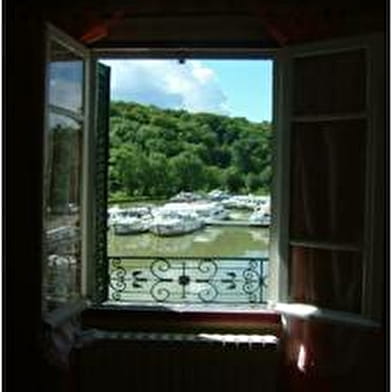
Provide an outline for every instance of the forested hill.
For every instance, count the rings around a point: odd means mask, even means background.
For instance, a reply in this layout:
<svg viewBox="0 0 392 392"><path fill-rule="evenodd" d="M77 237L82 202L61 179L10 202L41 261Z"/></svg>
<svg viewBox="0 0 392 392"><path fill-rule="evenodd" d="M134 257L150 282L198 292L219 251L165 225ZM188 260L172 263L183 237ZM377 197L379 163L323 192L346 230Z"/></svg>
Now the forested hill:
<svg viewBox="0 0 392 392"><path fill-rule="evenodd" d="M252 123L243 118L232 118L225 116L206 113L193 114L183 110L163 110L153 106L146 106L134 103L112 102L110 114L110 144L109 189L111 199L139 196L164 197L173 195L181 191L207 191L218 188L238 193L252 192L257 193L268 193L271 180L271 124L267 122L259 123Z"/></svg>

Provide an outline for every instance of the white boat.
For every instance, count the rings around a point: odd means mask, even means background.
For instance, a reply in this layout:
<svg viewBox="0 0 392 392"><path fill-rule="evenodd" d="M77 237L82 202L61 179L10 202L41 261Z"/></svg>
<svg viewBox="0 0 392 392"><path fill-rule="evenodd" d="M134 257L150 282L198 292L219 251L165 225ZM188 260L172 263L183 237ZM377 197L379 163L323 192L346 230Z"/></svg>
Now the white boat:
<svg viewBox="0 0 392 392"><path fill-rule="evenodd" d="M236 195L222 201L225 207L231 208L246 209L250 209L254 207L253 200L250 196L242 195Z"/></svg>
<svg viewBox="0 0 392 392"><path fill-rule="evenodd" d="M249 218L249 221L252 223L256 223L261 225L262 226L270 226L271 222L271 216L270 212L269 212L264 209L259 209L255 211L254 211Z"/></svg>
<svg viewBox="0 0 392 392"><path fill-rule="evenodd" d="M253 201L253 203L256 208L260 207L261 208L265 208L270 209L271 201L271 200L270 196L254 196Z"/></svg>
<svg viewBox="0 0 392 392"><path fill-rule="evenodd" d="M151 223L149 228L151 232L157 235L162 236L172 236L190 233L196 231L204 226L204 222L194 213L178 212L167 210L163 208L157 211L154 218Z"/></svg>
<svg viewBox="0 0 392 392"><path fill-rule="evenodd" d="M254 209L254 210L250 217L249 216L249 221L253 223L257 223L263 226L269 226L271 223L271 211L270 198L268 197L264 197L261 199L259 199L259 201Z"/></svg>
<svg viewBox="0 0 392 392"><path fill-rule="evenodd" d="M117 220L121 211L121 210L118 206L114 206L110 208L109 207L107 216L108 220L108 226L111 227Z"/></svg>
<svg viewBox="0 0 392 392"><path fill-rule="evenodd" d="M223 205L219 203L213 202L207 203L201 203L194 206L194 210L205 223L211 223L209 222L224 220L229 219L229 211L225 209Z"/></svg>
<svg viewBox="0 0 392 392"><path fill-rule="evenodd" d="M270 196L258 196L250 194L248 195L236 195L222 201L223 205L228 208L247 209L251 210L257 207L270 205Z"/></svg>
<svg viewBox="0 0 392 392"><path fill-rule="evenodd" d="M125 209L116 211L115 215L113 215L110 223L114 230L114 233L118 235L134 234L141 233L145 232L149 230L149 226L151 222L153 217L151 214L150 209L141 207L137 207L133 208Z"/></svg>
<svg viewBox="0 0 392 392"><path fill-rule="evenodd" d="M125 217L117 220L117 223L113 224L114 234L119 235L136 234L146 232L149 230L149 226L152 220L147 218L129 217Z"/></svg>
<svg viewBox="0 0 392 392"><path fill-rule="evenodd" d="M187 203L183 203L168 203L163 206L161 210L163 211L184 214L195 214L205 223L209 223L213 221L224 220L229 218L229 213L220 202L197 202Z"/></svg>
<svg viewBox="0 0 392 392"><path fill-rule="evenodd" d="M208 198L213 201L221 201L226 200L230 198L230 195L226 192L219 189L214 189L208 193Z"/></svg>
<svg viewBox="0 0 392 392"><path fill-rule="evenodd" d="M170 200L174 202L190 202L195 201L202 200L202 196L196 193L190 192L181 192L171 198Z"/></svg>

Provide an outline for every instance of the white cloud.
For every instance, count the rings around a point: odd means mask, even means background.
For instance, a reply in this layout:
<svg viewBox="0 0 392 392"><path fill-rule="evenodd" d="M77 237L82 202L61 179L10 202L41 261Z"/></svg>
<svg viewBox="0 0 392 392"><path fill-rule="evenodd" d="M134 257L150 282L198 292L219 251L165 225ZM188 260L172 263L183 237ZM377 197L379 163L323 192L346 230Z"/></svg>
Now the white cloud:
<svg viewBox="0 0 392 392"><path fill-rule="evenodd" d="M102 60L103 63L111 67L111 91L113 100L134 101L145 104L151 104L166 108L183 109L193 112L211 112L223 114L228 114L227 99L213 70L205 66L199 61L186 61L183 65L174 60Z"/></svg>
<svg viewBox="0 0 392 392"><path fill-rule="evenodd" d="M77 61L73 62L59 61L50 63L50 69L49 92L50 103L58 106L76 111L81 110L83 97L83 67L82 62Z"/></svg>

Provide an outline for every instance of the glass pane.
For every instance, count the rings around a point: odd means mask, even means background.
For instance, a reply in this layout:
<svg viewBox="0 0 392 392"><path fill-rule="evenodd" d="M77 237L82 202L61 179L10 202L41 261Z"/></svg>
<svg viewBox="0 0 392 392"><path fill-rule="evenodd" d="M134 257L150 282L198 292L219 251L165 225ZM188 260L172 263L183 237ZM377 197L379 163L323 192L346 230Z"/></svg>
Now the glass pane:
<svg viewBox="0 0 392 392"><path fill-rule="evenodd" d="M307 248L301 247L291 247L291 267L290 271L291 279L290 295L292 300L298 302L311 304L322 307L351 312L360 312L361 300L362 271L361 258L361 252L333 251Z"/></svg>
<svg viewBox="0 0 392 392"><path fill-rule="evenodd" d="M295 115L325 114L340 113L360 112L365 110L366 102L366 54L364 50L358 50L356 51L300 58L295 60L294 65L293 109Z"/></svg>
<svg viewBox="0 0 392 392"><path fill-rule="evenodd" d="M55 42L51 42L50 50L49 77L49 103L81 114L83 110L83 95L84 65L83 59L80 58L66 48Z"/></svg>
<svg viewBox="0 0 392 392"><path fill-rule="evenodd" d="M50 113L49 118L49 129L47 145L45 188L45 218L47 262L44 280L44 288L49 308L54 305L78 297L80 289L80 245L81 241L80 230L81 175L82 169L82 126L72 119L61 115Z"/></svg>
<svg viewBox="0 0 392 392"><path fill-rule="evenodd" d="M364 200L364 190L366 122L359 120L354 121L326 122L315 124L295 124L293 128L291 194L291 238L301 238L309 240L338 241L360 243L362 238L363 228Z"/></svg>

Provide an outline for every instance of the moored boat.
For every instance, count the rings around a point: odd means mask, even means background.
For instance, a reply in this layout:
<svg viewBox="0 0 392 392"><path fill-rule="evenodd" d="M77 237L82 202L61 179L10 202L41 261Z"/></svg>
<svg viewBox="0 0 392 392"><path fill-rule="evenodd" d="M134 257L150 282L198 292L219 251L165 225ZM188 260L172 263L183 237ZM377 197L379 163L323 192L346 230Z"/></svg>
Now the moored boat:
<svg viewBox="0 0 392 392"><path fill-rule="evenodd" d="M113 225L114 233L118 235L136 234L146 232L149 230L149 226L151 222L151 219L140 217L142 218L134 217L125 217L117 220Z"/></svg>
<svg viewBox="0 0 392 392"><path fill-rule="evenodd" d="M166 212L164 208L157 212L148 229L154 234L161 236L172 236L190 233L202 228L204 226L204 222L194 213L178 212L166 210Z"/></svg>
<svg viewBox="0 0 392 392"><path fill-rule="evenodd" d="M113 227L115 234L120 235L143 233L149 230L149 226L153 217L149 208L143 207L136 207L125 209L112 211L112 215L109 219L109 226Z"/></svg>
<svg viewBox="0 0 392 392"><path fill-rule="evenodd" d="M259 208L254 211L249 218L249 222L254 223L260 224L260 226L270 226L271 222L271 215L269 211L267 209L263 208Z"/></svg>
<svg viewBox="0 0 392 392"><path fill-rule="evenodd" d="M204 202L180 203L182 202L174 203L168 203L163 206L161 210L163 211L184 214L196 214L204 223L208 223L214 221L225 220L229 218L229 212L225 209L221 203L217 202L208 202L202 201Z"/></svg>

